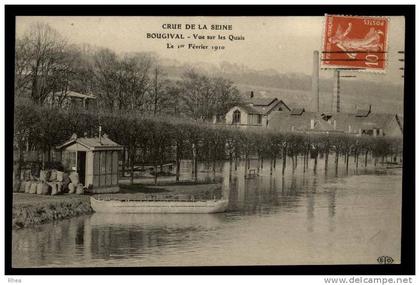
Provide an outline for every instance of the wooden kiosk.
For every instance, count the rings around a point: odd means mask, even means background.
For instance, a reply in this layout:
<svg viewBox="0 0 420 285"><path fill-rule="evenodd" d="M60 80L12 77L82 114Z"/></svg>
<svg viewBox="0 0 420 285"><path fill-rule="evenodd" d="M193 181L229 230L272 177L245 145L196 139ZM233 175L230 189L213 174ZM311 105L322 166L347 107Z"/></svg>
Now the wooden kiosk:
<svg viewBox="0 0 420 285"><path fill-rule="evenodd" d="M78 137L74 133L69 141L57 147L62 153L62 162L66 172L77 172L79 176L79 181L87 188L89 192L96 193L114 193L119 191L118 180L119 152L124 148L110 139L105 134L98 137Z"/></svg>

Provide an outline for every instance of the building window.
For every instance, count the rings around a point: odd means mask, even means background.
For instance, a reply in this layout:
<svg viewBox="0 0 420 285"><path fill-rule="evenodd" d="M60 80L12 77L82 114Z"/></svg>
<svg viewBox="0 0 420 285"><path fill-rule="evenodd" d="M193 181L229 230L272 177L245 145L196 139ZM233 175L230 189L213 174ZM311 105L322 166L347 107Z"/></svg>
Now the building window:
<svg viewBox="0 0 420 285"><path fill-rule="evenodd" d="M258 115L257 120L257 124L262 124L262 115Z"/></svg>
<svg viewBox="0 0 420 285"><path fill-rule="evenodd" d="M240 123L240 117L241 115L239 110L237 110L233 112L233 118L232 122L233 124L237 124Z"/></svg>

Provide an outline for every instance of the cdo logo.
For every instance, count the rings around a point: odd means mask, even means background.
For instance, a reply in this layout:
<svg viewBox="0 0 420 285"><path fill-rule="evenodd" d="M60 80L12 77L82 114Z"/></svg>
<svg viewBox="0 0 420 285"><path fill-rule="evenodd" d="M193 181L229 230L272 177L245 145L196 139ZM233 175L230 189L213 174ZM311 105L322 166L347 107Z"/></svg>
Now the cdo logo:
<svg viewBox="0 0 420 285"><path fill-rule="evenodd" d="M394 260L393 259L392 257L386 256L381 256L377 258L377 262L380 264L392 264Z"/></svg>

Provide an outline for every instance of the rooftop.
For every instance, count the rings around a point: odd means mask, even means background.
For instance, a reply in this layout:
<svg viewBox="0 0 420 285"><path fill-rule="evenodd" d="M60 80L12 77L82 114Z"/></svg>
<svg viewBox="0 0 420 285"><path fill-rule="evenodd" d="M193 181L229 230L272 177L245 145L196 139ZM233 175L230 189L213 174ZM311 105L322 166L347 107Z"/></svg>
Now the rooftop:
<svg viewBox="0 0 420 285"><path fill-rule="evenodd" d="M122 148L123 147L110 139L105 135L101 136L101 138L97 137L90 137L92 138L84 137L77 137L77 135L73 134L73 136L68 141L61 145L56 148L61 149L69 146L75 143L78 143L82 145L90 150L121 150Z"/></svg>
<svg viewBox="0 0 420 285"><path fill-rule="evenodd" d="M269 113L274 110L277 106L281 104L284 105L287 110L289 110L289 108L282 100L278 100L277 98L253 98L248 101L244 103L239 105L243 109L250 114L258 114L265 115Z"/></svg>
<svg viewBox="0 0 420 285"><path fill-rule="evenodd" d="M91 94L84 94L73 91L68 91L66 95L68 98L72 98L89 99L96 99L96 96ZM59 93L60 92L56 92L55 94Z"/></svg>
<svg viewBox="0 0 420 285"><path fill-rule="evenodd" d="M329 114L313 112L308 112L300 110L292 110L292 112L274 112L267 128L285 131L292 131L292 126L294 131L306 131L310 130L345 132L357 133L359 129L363 130L370 129L382 129L385 134L395 134L395 128L397 127L402 131L403 128L402 123L403 119L397 115L393 114L375 113L370 113L364 116L361 116L357 113L339 113ZM314 128L311 129L311 120L314 120Z"/></svg>

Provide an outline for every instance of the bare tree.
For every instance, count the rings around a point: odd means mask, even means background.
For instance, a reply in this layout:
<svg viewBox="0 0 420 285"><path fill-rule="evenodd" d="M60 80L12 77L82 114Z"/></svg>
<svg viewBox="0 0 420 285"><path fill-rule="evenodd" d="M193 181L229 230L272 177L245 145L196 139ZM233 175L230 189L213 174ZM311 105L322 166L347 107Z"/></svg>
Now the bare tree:
<svg viewBox="0 0 420 285"><path fill-rule="evenodd" d="M191 70L184 74L183 78L180 83L181 90L181 96L184 106L184 112L191 117L197 120L210 120L215 115L223 114L234 105L238 103L240 99L238 90L233 85L233 83L220 77L209 77Z"/></svg>
<svg viewBox="0 0 420 285"><path fill-rule="evenodd" d="M123 59L124 77L123 89L126 94L127 102L128 106L126 107L132 110L144 110L147 108L146 103L147 99L146 96L150 83L149 72L152 65L153 60L149 55L145 54L133 54L135 55L127 56Z"/></svg>
<svg viewBox="0 0 420 285"><path fill-rule="evenodd" d="M216 116L224 115L231 108L241 102L241 97L237 88L234 86L232 81L225 79L221 77L216 77L212 79L214 96L215 100L214 105L213 115L218 115Z"/></svg>
<svg viewBox="0 0 420 285"><path fill-rule="evenodd" d="M102 107L109 110L114 110L115 96L117 86L116 73L115 69L118 63L116 54L108 49L102 49L95 54L94 59L94 71L96 90L96 94L98 97L99 102Z"/></svg>
<svg viewBox="0 0 420 285"><path fill-rule="evenodd" d="M29 46L23 39L16 38L15 61L15 90L16 96L23 96L27 90L30 90L31 76L29 69L31 61Z"/></svg>
<svg viewBox="0 0 420 285"><path fill-rule="evenodd" d="M204 115L203 110L206 110L208 107L206 103L203 99L205 92L205 87L207 79L206 77L198 73L193 70L189 70L184 74L181 82L180 83L182 92L181 96L183 105L182 105L184 113L196 120L203 119Z"/></svg>
<svg viewBox="0 0 420 285"><path fill-rule="evenodd" d="M152 72L152 77L149 92L151 99L151 108L154 115L158 114L165 110L169 110L170 105L168 105L174 101L169 97L175 94L169 93L175 91L170 83L170 81L164 77L165 75L162 70L160 66L156 64Z"/></svg>
<svg viewBox="0 0 420 285"><path fill-rule="evenodd" d="M38 104L43 104L50 94L57 89L58 84L67 84L66 79L61 78L66 75L70 68L70 64L71 60L68 60L68 54L66 41L58 34L58 32L45 23L37 23L29 29L22 38L17 40L16 51L16 90L18 95L24 94L27 89L30 97Z"/></svg>
<svg viewBox="0 0 420 285"><path fill-rule="evenodd" d="M145 95L148 88L149 80L149 71L151 64L151 60L148 56L135 55L120 58L113 52L107 49L103 49L95 54L94 69L96 90L101 104L106 108L110 110L118 109L119 110L140 110L145 109L146 100Z"/></svg>

